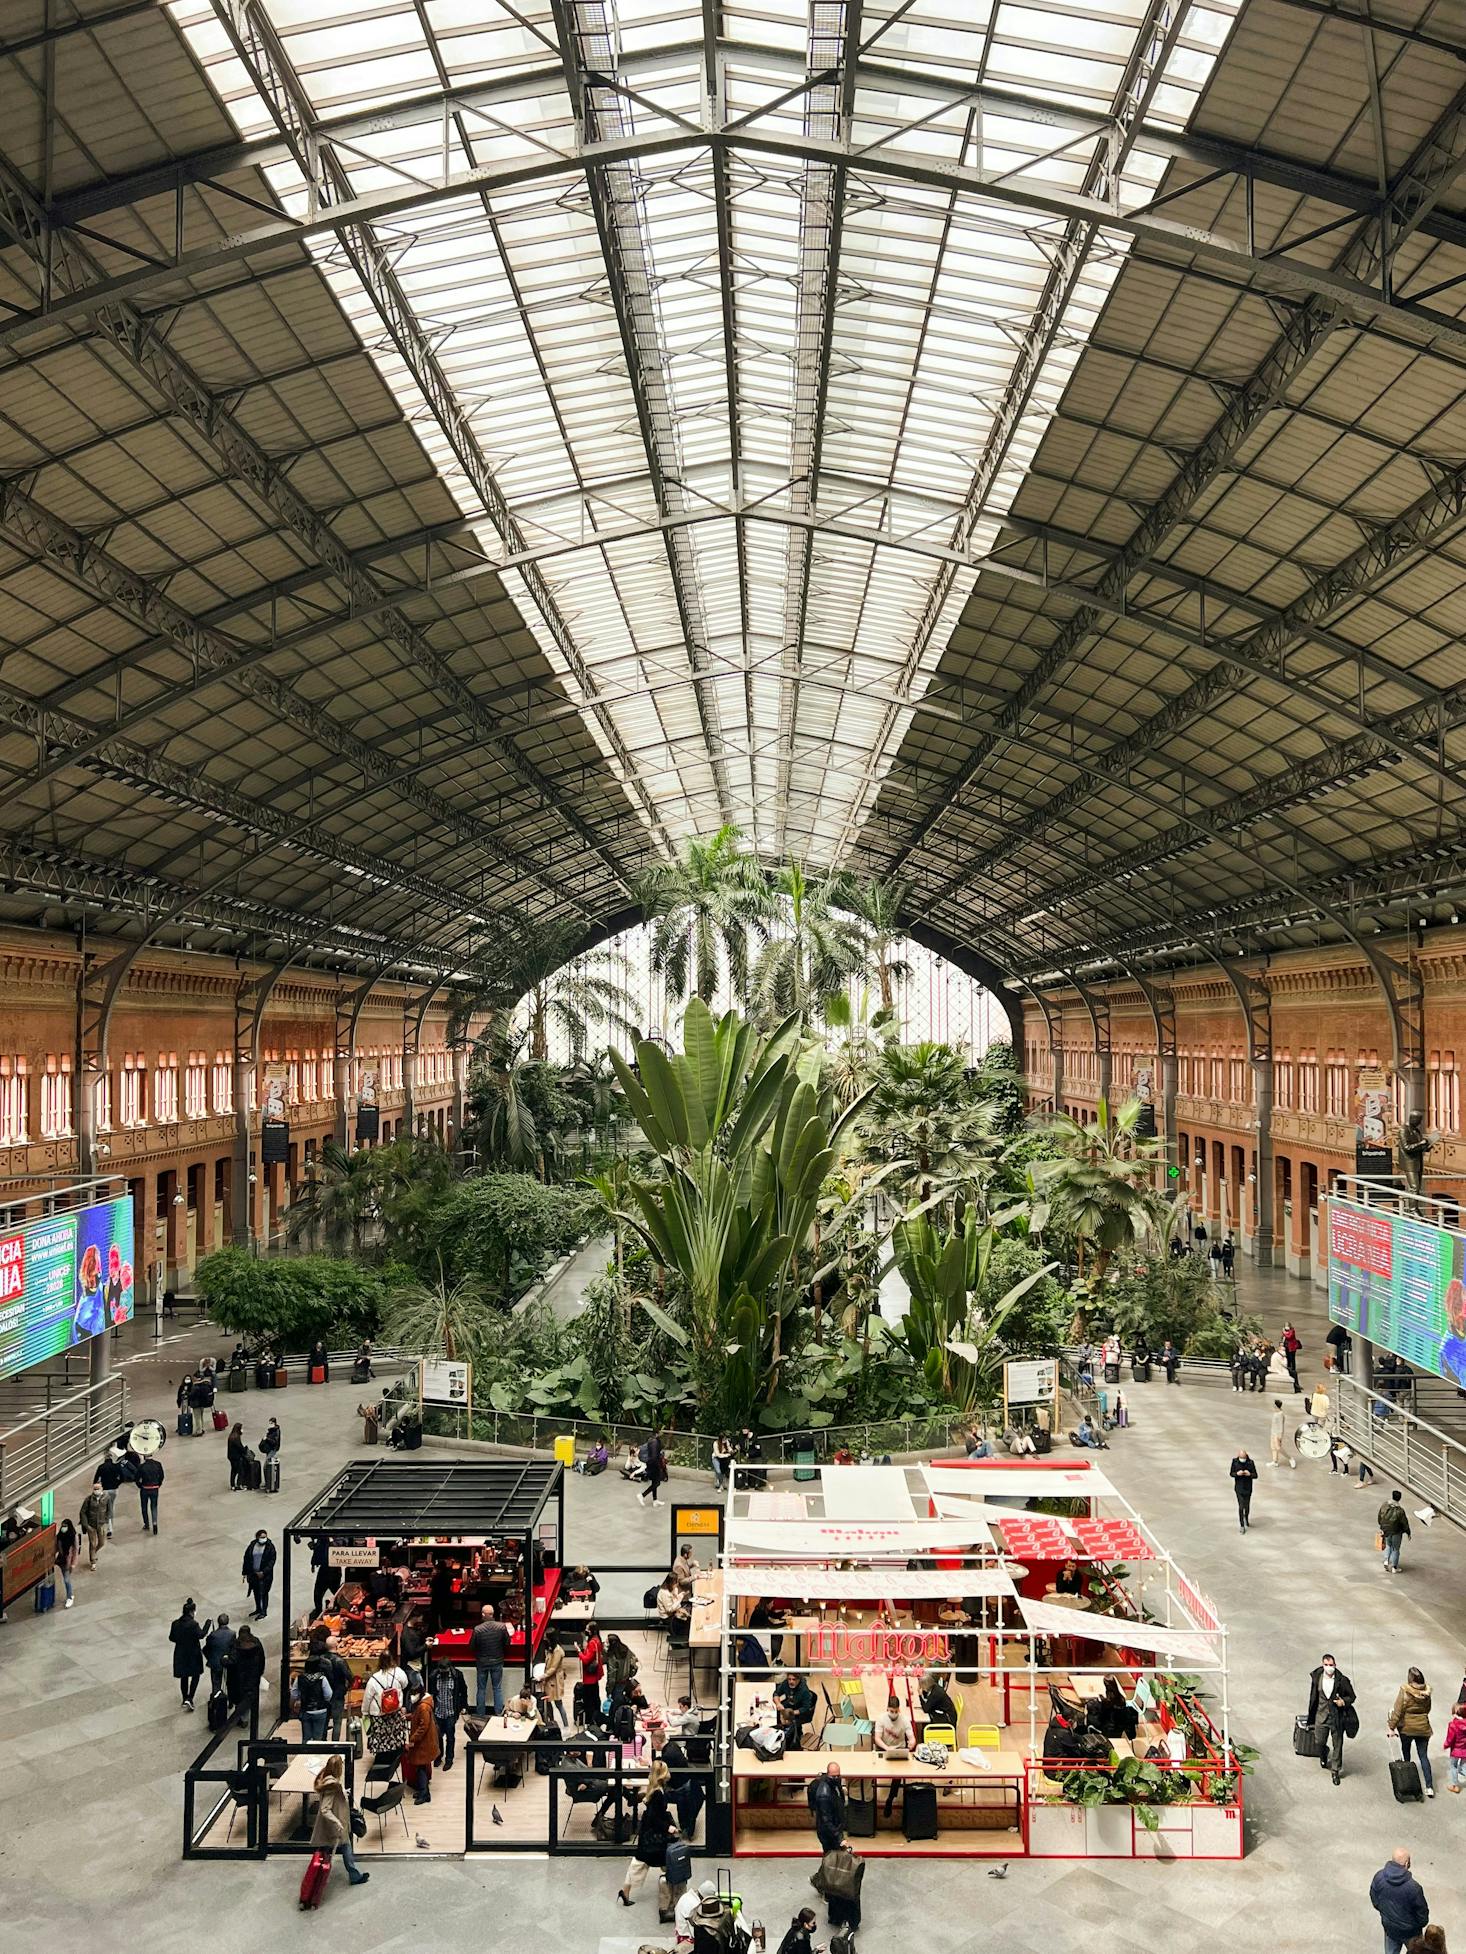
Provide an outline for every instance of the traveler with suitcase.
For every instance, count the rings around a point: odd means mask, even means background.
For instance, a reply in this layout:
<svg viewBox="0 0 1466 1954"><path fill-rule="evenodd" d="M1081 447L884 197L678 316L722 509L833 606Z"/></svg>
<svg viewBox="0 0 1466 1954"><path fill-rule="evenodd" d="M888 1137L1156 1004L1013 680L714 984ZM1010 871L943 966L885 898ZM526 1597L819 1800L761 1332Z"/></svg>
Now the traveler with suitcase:
<svg viewBox="0 0 1466 1954"><path fill-rule="evenodd" d="M268 1602L276 1561L276 1548L263 1528L258 1530L245 1550L242 1565L242 1576L255 1604L252 1619L263 1619L268 1613Z"/></svg>
<svg viewBox="0 0 1466 1954"><path fill-rule="evenodd" d="M1435 1797L1432 1772L1428 1751L1432 1727L1430 1716L1431 1696L1422 1671L1412 1666L1396 1697L1388 1718L1388 1728L1400 1741L1403 1761L1390 1767L1397 1801L1419 1798L1422 1780L1426 1798ZM1418 1774L1409 1757L1413 1744L1418 1762Z"/></svg>
<svg viewBox="0 0 1466 1954"><path fill-rule="evenodd" d="M177 1421L176 1425L177 1435L181 1437L191 1435L193 1427L193 1415L191 1405L191 1395L195 1380L191 1373L180 1382L176 1395Z"/></svg>
<svg viewBox="0 0 1466 1954"><path fill-rule="evenodd" d="M259 1453L261 1458L263 1490L267 1493L275 1493L279 1491L280 1478L279 1455L283 1436L277 1418L271 1417L259 1443Z"/></svg>
<svg viewBox="0 0 1466 1954"><path fill-rule="evenodd" d="M311 1840L314 1851L302 1884L300 1902L302 1908L318 1906L325 1889L333 1854L339 1847L351 1886L365 1883L371 1875L359 1869L355 1856L353 1834L358 1824L364 1833L364 1820L350 1808L344 1781L344 1758L338 1753L326 1758L314 1782L314 1794L318 1802Z"/></svg>
<svg viewBox="0 0 1466 1954"><path fill-rule="evenodd" d="M226 1452L230 1473L230 1490L245 1489L247 1482L246 1462L248 1449L242 1430L242 1423L236 1422L230 1429L226 1443Z"/></svg>
<svg viewBox="0 0 1466 1954"><path fill-rule="evenodd" d="M1344 1739L1357 1737L1359 1726L1355 1692L1351 1681L1337 1666L1334 1656L1327 1651L1311 1674L1307 1724L1316 1737L1321 1768L1331 1771L1334 1784L1340 1783Z"/></svg>
<svg viewBox="0 0 1466 1954"><path fill-rule="evenodd" d="M329 1368L328 1353L324 1342L318 1339L310 1351L308 1362L308 1382L313 1385L324 1384L329 1381Z"/></svg>
<svg viewBox="0 0 1466 1954"><path fill-rule="evenodd" d="M621 1906L630 1907L651 1868L663 1869L674 1823L667 1791L670 1775L668 1767L660 1761L654 1761L647 1771L646 1792L640 1810L635 1849L617 1896Z"/></svg>
<svg viewBox="0 0 1466 1954"><path fill-rule="evenodd" d="M826 1902L830 1927L854 1930L859 1927L861 1915L861 1888L866 1868L865 1862L857 1856L846 1842L836 1849L825 1853L811 1883Z"/></svg>

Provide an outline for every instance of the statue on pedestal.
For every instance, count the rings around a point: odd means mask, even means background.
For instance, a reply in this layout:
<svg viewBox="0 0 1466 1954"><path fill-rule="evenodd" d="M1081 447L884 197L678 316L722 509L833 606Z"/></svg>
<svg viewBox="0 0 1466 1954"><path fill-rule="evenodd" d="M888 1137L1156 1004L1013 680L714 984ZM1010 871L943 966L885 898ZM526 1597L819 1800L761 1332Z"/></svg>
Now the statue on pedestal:
<svg viewBox="0 0 1466 1954"><path fill-rule="evenodd" d="M1422 1193L1425 1158L1432 1144L1423 1131L1423 1115L1417 1110L1409 1113L1399 1133L1398 1152L1400 1170L1409 1189L1416 1194Z"/></svg>

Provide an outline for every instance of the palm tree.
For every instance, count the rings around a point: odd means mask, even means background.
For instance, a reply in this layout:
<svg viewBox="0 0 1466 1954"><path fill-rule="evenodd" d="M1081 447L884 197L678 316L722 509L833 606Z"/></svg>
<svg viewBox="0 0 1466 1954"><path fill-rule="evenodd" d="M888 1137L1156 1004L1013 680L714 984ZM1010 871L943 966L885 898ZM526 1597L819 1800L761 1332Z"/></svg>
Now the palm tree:
<svg viewBox="0 0 1466 1954"><path fill-rule="evenodd" d="M287 1227L293 1239L307 1234L312 1248L322 1241L330 1252L341 1254L349 1244L353 1252L360 1252L366 1222L378 1211L378 1192L374 1160L370 1151L362 1150L352 1153L332 1138L323 1142L317 1160L307 1164L304 1185L291 1205Z"/></svg>
<svg viewBox="0 0 1466 1954"><path fill-rule="evenodd" d="M644 876L637 890L651 928L651 967L677 999L691 992L710 1004L717 990L721 956L725 958L735 994L741 999L748 993L750 933L762 939L772 904L766 880L755 859L743 851L741 830L727 823L710 838L688 840L681 861L656 866Z"/></svg>
<svg viewBox="0 0 1466 1954"><path fill-rule="evenodd" d="M844 880L840 895L840 906L854 915L864 925L868 967L877 984L882 1012L893 1013L895 1006L895 988L910 978L911 965L894 954L896 946L906 935L900 919L910 893L905 884L877 880L866 882L850 876Z"/></svg>
<svg viewBox="0 0 1466 1954"><path fill-rule="evenodd" d="M979 1144L989 1136L992 1124L988 1108L976 1095L962 1051L939 1041L922 1041L912 1045L889 1045L879 1056L873 1090L862 1122L874 1152L886 1159L910 1159L919 1200L928 1198L936 1182L960 1181L970 1176Z"/></svg>
<svg viewBox="0 0 1466 1954"><path fill-rule="evenodd" d="M454 1361L476 1362L492 1340L502 1334L504 1320L488 1307L478 1283L469 1277L450 1285L444 1273L440 1256L437 1282L405 1284L389 1293L384 1310L383 1337L390 1346L416 1356L441 1356Z"/></svg>
<svg viewBox="0 0 1466 1954"><path fill-rule="evenodd" d="M1161 1154L1161 1142L1136 1139L1135 1129L1140 1113L1140 1101L1129 1101L1112 1117L1105 1097L1099 1098L1095 1123L1085 1124L1062 1114L1044 1122L1038 1131L1056 1148L1056 1157L1035 1164L1032 1177L1075 1233L1080 1279L1085 1277L1086 1251L1093 1251L1091 1283L1101 1285L1115 1255L1133 1250L1163 1228L1168 1205L1151 1184L1154 1167Z"/></svg>
<svg viewBox="0 0 1466 1954"><path fill-rule="evenodd" d="M782 868L773 882L776 894L782 901L788 928L764 944L753 973L750 994L755 1010L768 1021L799 1013L823 1012L829 1001L867 968L867 945L864 924L838 908L844 885L838 876L812 880L797 861Z"/></svg>
<svg viewBox="0 0 1466 1954"><path fill-rule="evenodd" d="M868 993L862 990L858 1012L852 1005L848 992L842 991L827 1001L823 1017L828 1032L844 1034L826 1043L825 1076L841 1109L852 1104L874 1081L886 1038L890 1036L892 1014L883 1009L870 1016L868 1009Z"/></svg>
<svg viewBox="0 0 1466 1954"><path fill-rule="evenodd" d="M504 972L495 982L459 999L450 1020L450 1040L463 1034L472 1015L487 1011L487 1022L475 1041L476 1046L493 1043L518 1005L525 1009L530 1060L548 1060L550 1027L554 1026L565 1036L573 1059L579 1059L591 1042L592 1029L602 1024L633 1038L639 1035L635 1016L636 1004L625 982L629 967L623 954L604 948L576 955L578 931L571 925L525 919L518 936L503 947Z"/></svg>
<svg viewBox="0 0 1466 1954"><path fill-rule="evenodd" d="M500 1026L476 1040L469 1090L471 1117L480 1159L486 1164L534 1174L548 1181L550 1165L558 1162L563 1152L562 1135L578 1118L576 1104L564 1087L559 1069L526 1054L527 1029L512 1035Z"/></svg>

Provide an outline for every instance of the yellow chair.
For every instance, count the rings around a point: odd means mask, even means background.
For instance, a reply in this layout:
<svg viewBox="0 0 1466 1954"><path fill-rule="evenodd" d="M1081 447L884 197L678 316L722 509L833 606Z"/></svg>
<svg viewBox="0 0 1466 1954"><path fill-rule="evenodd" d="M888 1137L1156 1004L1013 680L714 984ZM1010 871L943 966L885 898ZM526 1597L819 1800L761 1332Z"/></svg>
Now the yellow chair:
<svg viewBox="0 0 1466 1954"><path fill-rule="evenodd" d="M922 1734L924 1742L943 1745L947 1750L955 1752L957 1745L957 1734L954 1726L942 1723L929 1723L925 1727Z"/></svg>
<svg viewBox="0 0 1466 1954"><path fill-rule="evenodd" d="M1000 1748L1000 1732L998 1726L987 1724L974 1724L969 1727L967 1737L967 1746L995 1750Z"/></svg>

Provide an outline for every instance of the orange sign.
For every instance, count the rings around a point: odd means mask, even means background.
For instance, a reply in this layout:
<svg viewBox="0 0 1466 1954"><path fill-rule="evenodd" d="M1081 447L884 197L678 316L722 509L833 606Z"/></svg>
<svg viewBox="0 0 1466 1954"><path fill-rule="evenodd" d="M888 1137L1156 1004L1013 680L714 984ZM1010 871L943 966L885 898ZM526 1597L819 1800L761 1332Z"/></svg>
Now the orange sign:
<svg viewBox="0 0 1466 1954"><path fill-rule="evenodd" d="M676 1510L676 1532L678 1537L717 1536L719 1531L720 1508L693 1508L683 1507Z"/></svg>

